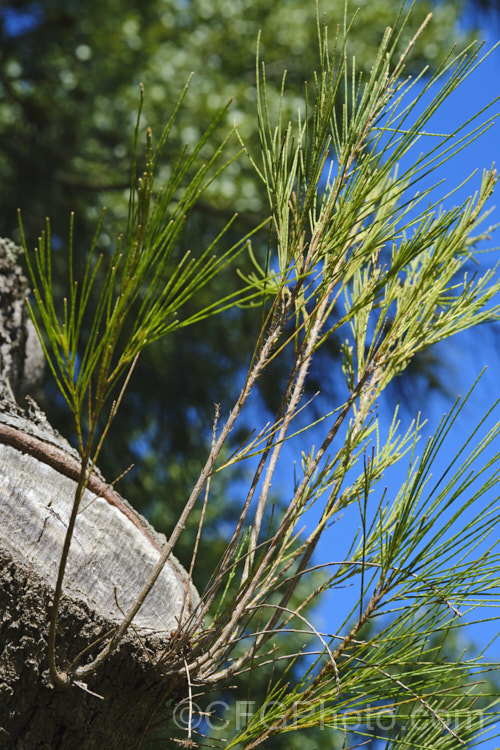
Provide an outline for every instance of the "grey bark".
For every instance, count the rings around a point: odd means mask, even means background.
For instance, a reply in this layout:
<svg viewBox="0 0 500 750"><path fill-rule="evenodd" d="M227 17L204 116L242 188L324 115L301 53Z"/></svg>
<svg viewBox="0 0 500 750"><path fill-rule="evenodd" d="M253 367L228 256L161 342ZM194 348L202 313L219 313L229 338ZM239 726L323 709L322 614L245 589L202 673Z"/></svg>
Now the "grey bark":
<svg viewBox="0 0 500 750"><path fill-rule="evenodd" d="M19 399L29 393L33 394L40 382L43 374L44 359L42 348L37 336L35 328L29 316L25 301L28 290L28 284L17 261L21 249L8 239L0 237L0 372L9 385L13 395Z"/></svg>
<svg viewBox="0 0 500 750"><path fill-rule="evenodd" d="M27 355L26 315L20 303L26 292L26 283L0 241L0 359L2 367L0 394L0 747L15 750L38 748L125 749L139 747L153 712L180 687L167 677L161 657L181 620L186 620L199 598L181 565L174 559L168 562L137 616L132 629L97 674L65 691L53 689L47 670L47 645L49 614L62 546L76 486L75 480L43 458L55 450L59 461L74 467L77 458L68 443L52 429L32 401L24 411L13 401L12 393L22 394L35 382L40 371L40 351ZM106 492L85 491L70 550L57 632L57 665L64 671L83 650L88 649L80 664L94 657L106 634L113 630L136 598L158 558L165 540L115 492L111 503Z"/></svg>

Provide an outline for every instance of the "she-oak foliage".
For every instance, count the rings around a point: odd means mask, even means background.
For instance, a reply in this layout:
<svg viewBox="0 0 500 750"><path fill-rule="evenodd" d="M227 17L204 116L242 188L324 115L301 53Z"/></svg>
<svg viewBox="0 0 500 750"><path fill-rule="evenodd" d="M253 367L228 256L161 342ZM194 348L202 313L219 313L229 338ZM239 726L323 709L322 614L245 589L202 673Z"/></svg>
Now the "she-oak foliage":
<svg viewBox="0 0 500 750"><path fill-rule="evenodd" d="M387 29L367 81L360 76L346 49L350 24L329 40L326 25L318 20L319 70L305 89L304 106L290 122L267 106L265 64L257 63L260 153L247 153L242 138L240 159L249 158L268 198L268 219L234 246L226 247L224 231L198 258L187 255L175 263L174 249L192 208L226 167L223 142L206 163L199 161L218 121L214 121L195 148L182 151L166 183L157 185L158 166L181 100L155 148L148 130L143 168L139 176L139 123L136 130L128 221L111 257L98 253L100 224L82 278L73 277L73 235L69 242L67 295L59 305L52 292L50 225L32 254L24 244L36 303L32 312L55 379L74 416L82 468L60 566L50 625L49 666L53 684L63 688L95 671L123 636L176 544L193 509L209 505L211 476L243 461L251 473L241 515L195 612L183 621L162 660L165 675L183 683L191 717L179 739L195 744L193 695L210 694L240 676L286 660L291 669L300 655L287 651L287 633L301 631L315 660L297 682L282 674L269 682L268 695L243 725L225 736L224 747L254 748L273 735L314 726L336 731L343 747L357 747L367 724L393 716L390 733L380 731L390 748L447 748L477 744L480 732L495 721L497 701L477 679L493 667L482 657L445 659L434 634L454 634L465 611L485 620L481 600L495 595L500 559L495 543L485 541L500 522L500 509L486 492L498 481L500 453L481 464L481 454L500 433L499 423L480 441L473 436L439 482L432 481L431 466L462 405L456 404L417 458L418 417L402 435L396 409L387 435L381 434L376 408L380 394L419 351L462 330L498 318L496 269L468 275L481 223L498 177L494 169L484 173L479 191L454 210L442 210L427 188L418 194L418 181L470 144L492 121L470 122L445 135L426 131L434 111L479 63L480 45L451 53L431 77L418 81L404 76L415 38L403 54L394 54L407 20L401 12L393 29ZM211 450L149 582L122 624L90 664L73 663L70 673L61 672L57 661L56 624L67 556L82 494L142 350L162 336L232 307L258 306L263 314L243 387L234 404L216 406ZM322 443L310 446L304 389L312 357L332 334L342 338L345 398L310 427L323 429ZM225 449L230 433L245 419L255 384L274 358L287 349L292 352L288 378L274 423L260 425L232 455ZM345 558L325 566L323 581L297 604L294 594L313 569L313 555L322 533L338 534L347 507L359 508L361 525ZM358 603L337 633L319 633L301 612L325 590L348 584L359 587ZM304 448L290 497L269 526L272 481L283 462L282 445L300 432ZM237 256L249 251L255 271L241 275L240 291L192 312L197 292L230 266L237 272ZM386 470L406 456L408 477L395 498L387 499L379 486ZM268 232L268 256L262 261L250 246L254 234ZM304 515L314 505L317 521L311 530ZM409 161L418 140L422 153ZM194 567L198 542L192 539Z"/></svg>

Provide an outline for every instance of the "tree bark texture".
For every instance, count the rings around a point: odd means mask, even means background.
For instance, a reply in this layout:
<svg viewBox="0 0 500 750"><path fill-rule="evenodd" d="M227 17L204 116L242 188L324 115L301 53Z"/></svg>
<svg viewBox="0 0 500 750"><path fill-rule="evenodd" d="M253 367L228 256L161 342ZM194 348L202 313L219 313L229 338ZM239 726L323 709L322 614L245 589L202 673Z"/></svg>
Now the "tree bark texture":
<svg viewBox="0 0 500 750"><path fill-rule="evenodd" d="M49 681L47 655L49 613L64 539L76 487L78 457L66 441L54 431L32 401L24 411L13 401L13 391L23 393L22 376L27 356L23 348L28 336L13 325L12 313L19 327L25 319L9 283L7 264L3 265L0 239L0 363L2 367L0 405L0 747L7 750L56 749L108 750L140 747L150 717L174 689L160 660L172 634L192 611L199 598L184 569L171 557L120 645L96 673L66 690L55 690ZM65 670L82 651L87 650L80 664L92 659L138 595L160 555L165 538L154 530L95 472L81 504L70 549L57 628L56 659L59 669ZM10 277L24 293L19 268Z"/></svg>

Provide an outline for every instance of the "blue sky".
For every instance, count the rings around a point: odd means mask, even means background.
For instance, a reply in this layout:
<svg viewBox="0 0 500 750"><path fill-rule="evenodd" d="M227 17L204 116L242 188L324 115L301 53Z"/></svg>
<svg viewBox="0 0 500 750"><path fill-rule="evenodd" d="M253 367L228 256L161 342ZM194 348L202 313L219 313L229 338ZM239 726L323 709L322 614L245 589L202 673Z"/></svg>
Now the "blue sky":
<svg viewBox="0 0 500 750"><path fill-rule="evenodd" d="M453 431L448 437L436 469L444 467L455 455L476 426L480 417L500 394L499 383L500 361L500 340L484 328L453 338L441 348L450 368L445 375L449 398L436 394L426 397L418 407L428 423L424 431L424 438L433 432L444 412L449 412L454 398L467 392L483 368L487 368L469 400ZM445 103L434 119L432 130L439 132L448 132L480 110L500 94L500 50L495 50L457 91ZM479 184L482 170L490 167L493 161L500 166L500 116L489 130L437 173L429 177L429 183L445 177L446 183L439 189L444 196L451 188L460 183L476 169L476 174L467 185L445 203L448 208L465 199ZM330 633L338 619L339 609L344 611L349 602L356 598L357 590L330 591L322 601L318 614L319 625ZM485 624L468 626L466 634L475 645L482 646L496 636L500 628L496 621ZM332 548L338 538L333 528L330 535L325 535L317 552L317 563L333 559ZM405 473L404 461L400 469L387 478L388 495L395 492ZM500 661L500 642L496 642L487 652L491 660ZM490 241L483 244L482 249L500 246L500 234L498 230ZM498 262L500 255L498 251L483 257L484 266ZM481 746L491 750L500 748L498 739L492 739ZM491 48L496 41L485 27L486 49ZM498 207L487 223L500 222L500 211ZM500 103L495 104L488 116L500 111ZM359 524L359 519L352 519L352 528ZM402 413L403 423L409 421L409 416ZM500 407L496 412L496 420L500 420Z"/></svg>
<svg viewBox="0 0 500 750"><path fill-rule="evenodd" d="M500 367L500 336L493 334L493 326L485 327L459 335L440 345L440 353L447 364L442 373L448 396L431 392L407 410L401 409L402 433L418 410L426 421L417 453L421 454L427 437L433 433L444 414L449 412L455 399L469 391L483 369L487 368L470 396L439 454L433 473L436 478L457 455L465 441L474 431L479 421L500 395L498 386ZM443 203L446 209L463 202L479 186L483 169L489 169L494 161L500 166L500 116L483 135L445 165L427 178L427 186L445 180L434 197L444 196L471 175L469 182ZM495 97L500 96L500 50L495 50L446 101L426 130L442 133L451 132L489 104ZM338 627L358 596L358 582L351 588L332 590L323 595L313 623L324 633L340 632ZM317 549L313 562L320 564L343 559L345 548L359 524L359 515L354 508L326 531ZM469 644L480 650L495 637L500 629L497 621L467 625L462 645ZM289 464L279 477L275 487L285 498L290 490L290 467L297 458L298 446L293 442L284 446L283 465ZM400 465L389 473L381 484L381 492L387 485L387 498L393 497L406 476L407 463L403 460ZM500 231L480 246L484 254L479 256L484 269L500 260L499 251L485 252L500 245ZM500 662L500 641L487 648L488 661ZM391 404L381 403L382 429L388 427ZM463 619L468 621L496 616L496 611L487 610L479 615L465 615ZM494 738L481 744L484 750L499 750L499 738ZM499 101L478 120L483 121L500 111ZM500 210L496 209L486 222L486 226L500 221ZM319 515L316 511L303 519L310 529ZM488 421L488 426L500 419L500 406ZM484 53L497 41L487 37ZM308 447L311 440L308 432L302 448ZM494 491L483 499L484 504L493 499ZM500 446L492 446L489 455L498 450ZM425 148L423 141L419 148Z"/></svg>
<svg viewBox="0 0 500 750"><path fill-rule="evenodd" d="M434 478L438 476L456 456L483 416L499 396L500 348L499 323L461 334L440 345L440 354L446 363L441 373L448 394L428 393L421 402L401 410L401 432L405 431L411 419L420 409L421 417L428 422L423 430L417 453L421 455L427 437L434 432L444 414L449 412L455 399L468 393L480 373L484 371L441 450L433 471ZM470 181L442 203L448 209L460 204L479 187L483 170L491 167L494 161L500 168L500 116L495 121L486 132L445 165L428 176L419 189L445 181L436 188L434 200L447 194L470 176ZM494 50L460 87L446 101L425 130L448 134L500 96L500 50ZM323 595L314 620L316 627L326 633L336 632L349 609L358 598L358 582L351 588L332 590ZM354 508L324 533L313 562L320 564L343 559L344 547L360 524L359 515ZM479 650L498 635L500 620L467 625L463 642ZM479 272L500 261L500 231L496 231L489 240L481 244ZM407 463L405 459L384 478L379 491L387 487L387 498L393 497L406 477ZM293 442L284 447L284 464L292 465L297 458L298 446ZM274 487L286 497L290 489L290 469L280 474L281 485ZM463 620L472 621L500 616L500 612L487 610L477 614L464 615ZM380 408L382 429L388 427L393 404L382 403ZM500 662L500 640L489 647L486 654L489 661ZM480 117L477 124L500 112L500 100ZM480 746L486 750L499 750L499 739L494 737ZM484 227L500 221L500 206L486 221ZM319 515L315 510L303 519L310 529ZM483 53L492 47L496 41L485 28L486 42ZM488 427L500 419L500 405L487 422ZM496 498L494 490L482 499L484 504ZM422 140L415 152L425 149L429 145ZM308 432L302 448L308 447L311 440ZM491 456L500 446L493 446L486 455ZM464 522L473 514L472 509ZM500 671L497 680L500 684Z"/></svg>

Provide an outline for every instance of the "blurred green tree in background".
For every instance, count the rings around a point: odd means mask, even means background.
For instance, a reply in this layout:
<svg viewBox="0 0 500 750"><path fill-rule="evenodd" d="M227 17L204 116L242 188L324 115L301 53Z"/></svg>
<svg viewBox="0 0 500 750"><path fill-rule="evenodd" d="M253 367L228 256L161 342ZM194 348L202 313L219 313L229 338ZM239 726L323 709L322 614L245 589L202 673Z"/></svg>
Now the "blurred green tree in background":
<svg viewBox="0 0 500 750"><path fill-rule="evenodd" d="M226 136L235 121L247 144L257 143L255 60L257 34L261 31L260 49L266 65L270 106L277 106L283 70L287 69L287 85L296 93L286 97L286 105L293 112L302 98L306 73L318 66L314 2L251 0L109 0L13 2L0 9L0 167L3 177L0 186L0 235L18 237L16 209L21 208L28 242L34 244L48 214L56 241L66 242L70 211L75 211L77 244L83 252L88 246L103 206L108 210L99 243L101 250L124 228L132 135L139 99L139 82L145 85L145 121L158 135L192 71L195 75L166 149L176 155L185 142L195 142L222 105L233 99L213 143ZM223 315L153 348L141 361L124 409L101 462L107 476L118 476L128 464L136 462L139 466L122 480L120 490L159 527L167 532L198 468L200 442L209 441L213 404L224 400L236 387L234 375L246 361L251 347L248 323L233 314L229 323ZM205 246L236 211L235 236L243 225L253 226L260 218L262 194L249 161L241 157L229 168L190 221L180 252ZM402 49L428 12L435 14L424 39L418 40L411 62L415 71L440 59L453 43L464 44L468 39L459 29L460 3L450 0L437 4L421 0L401 42ZM363 5L363 22L353 28L350 53L355 55L359 71L371 65L385 27L394 23L395 6L386 0L374 0ZM262 406L273 410L279 390L279 362L260 387ZM213 553L217 549L220 525L235 511L223 486L214 519ZM49 388L43 404L53 422L67 434L64 409ZM329 380L330 365L323 355L315 365L323 390L336 387ZM344 0L331 0L324 9L330 18L343 22ZM236 154L241 144L233 137L232 148ZM178 553L182 560L190 550L180 548ZM338 354L333 341L328 356Z"/></svg>

